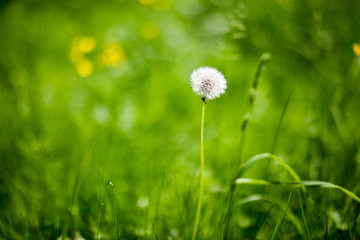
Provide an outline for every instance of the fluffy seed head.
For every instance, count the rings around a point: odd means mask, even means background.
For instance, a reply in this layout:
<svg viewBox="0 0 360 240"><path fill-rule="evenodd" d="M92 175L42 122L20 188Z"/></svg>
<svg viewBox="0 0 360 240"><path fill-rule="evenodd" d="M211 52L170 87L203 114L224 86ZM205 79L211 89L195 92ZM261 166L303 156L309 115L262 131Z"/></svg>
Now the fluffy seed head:
<svg viewBox="0 0 360 240"><path fill-rule="evenodd" d="M202 97L210 100L215 98L220 97L221 94L225 93L226 85L226 80L221 72L220 73L217 69L210 67L200 67L192 72L191 77L191 86L194 92Z"/></svg>

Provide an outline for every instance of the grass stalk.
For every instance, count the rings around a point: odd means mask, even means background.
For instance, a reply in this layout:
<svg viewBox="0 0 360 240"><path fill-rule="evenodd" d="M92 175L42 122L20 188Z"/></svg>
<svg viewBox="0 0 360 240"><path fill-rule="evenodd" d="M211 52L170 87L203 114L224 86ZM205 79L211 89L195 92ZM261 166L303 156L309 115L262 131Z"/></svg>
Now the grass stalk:
<svg viewBox="0 0 360 240"><path fill-rule="evenodd" d="M265 53L260 57L260 61L257 68L253 81L252 86L249 92L249 96L248 107L247 113L244 116L243 120L241 124L241 137L239 145L238 159L236 163L236 170L240 165L242 160L242 156L245 144L246 136L246 132L247 128L253 109L256 97L257 88L259 83L260 76L266 64L271 58L272 57L270 53Z"/></svg>
<svg viewBox="0 0 360 240"><path fill-rule="evenodd" d="M270 153L274 154L275 153L277 141L279 134L282 123L287 109L291 98L293 93L294 89L292 89L289 94L287 98L281 114L278 126L277 127L274 137L273 144L271 148L271 149Z"/></svg>
<svg viewBox="0 0 360 240"><path fill-rule="evenodd" d="M299 189L298 194L299 202L301 210L302 216L304 223L308 239L310 240L311 238L310 233L307 222L303 208L303 206L301 198L301 193Z"/></svg>
<svg viewBox="0 0 360 240"><path fill-rule="evenodd" d="M119 212L118 208L118 204L115 205L116 213L116 226L117 240L120 240L120 234L119 223L119 219L118 212Z"/></svg>
<svg viewBox="0 0 360 240"><path fill-rule="evenodd" d="M273 56L269 53L265 53L260 57L260 61L257 68L250 91L249 96L249 104L247 113L244 116L243 120L241 124L241 136L239 145L238 156L237 160L234 160L234 164L230 168L239 169L241 165L243 152L245 144L247 127L250 119L251 113L252 113L256 96L257 87L259 82L260 76L266 64ZM223 218L220 222L225 222L224 239L227 239L228 235L229 228L232 210L235 187L234 181L239 177L239 173L236 171L234 180L232 182L226 198L226 207Z"/></svg>
<svg viewBox="0 0 360 240"><path fill-rule="evenodd" d="M66 239L67 233L69 227L69 223L71 218L73 207L76 202L78 196L79 190L82 184L86 170L89 164L94 146L95 138L94 136L93 136L90 143L89 149L85 155L85 156L82 161L81 164L78 174L77 174L72 194L72 196L68 211L68 213L65 219L60 239Z"/></svg>
<svg viewBox="0 0 360 240"><path fill-rule="evenodd" d="M337 189L341 191L353 200L354 200L359 203L360 203L360 198L354 193L347 189L335 184L329 182L321 181L276 181L272 180L272 181L261 179L243 178L240 178L236 179L236 184L241 185L241 184L256 185L261 185L265 186L272 185L280 185L304 189L305 187L320 188Z"/></svg>
<svg viewBox="0 0 360 240"><path fill-rule="evenodd" d="M203 100L202 114L201 121L201 134L200 147L201 165L200 184L199 192L199 196L197 208L195 223L192 238L192 240L195 240L197 235L198 227L200 219L202 203L203 194L204 182L204 125L205 109L206 103L204 98Z"/></svg>
<svg viewBox="0 0 360 240"><path fill-rule="evenodd" d="M283 216L279 221L276 226L274 232L273 232L271 240L275 240L276 239L279 232L281 228L286 217L290 202L292 196L292 192L290 192L287 204L286 209Z"/></svg>

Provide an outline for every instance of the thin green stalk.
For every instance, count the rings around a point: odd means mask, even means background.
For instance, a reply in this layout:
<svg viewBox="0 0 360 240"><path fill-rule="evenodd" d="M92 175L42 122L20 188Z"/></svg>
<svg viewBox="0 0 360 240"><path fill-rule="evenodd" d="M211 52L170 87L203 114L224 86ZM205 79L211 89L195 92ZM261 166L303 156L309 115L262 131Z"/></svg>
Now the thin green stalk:
<svg viewBox="0 0 360 240"><path fill-rule="evenodd" d="M206 103L204 98L203 100L203 104L201 122L201 137L200 146L201 164L201 168L200 185L200 189L198 203L196 217L193 233L192 238L192 240L195 240L196 238L198 227L200 219L201 210L203 194L204 182L204 125L205 109Z"/></svg>
<svg viewBox="0 0 360 240"><path fill-rule="evenodd" d="M246 138L246 132L249 121L252 114L255 100L256 96L257 87L259 83L260 76L263 70L267 63L273 56L269 53L263 53L260 59L253 81L252 86L250 90L249 95L248 109L245 115L241 125L241 137L237 154L238 158L234 160L233 164L231 166L230 172L232 173L234 169L239 169L241 165L242 159ZM228 239L229 226L231 218L233 202L233 198L235 189L234 181L233 180L226 198L226 209L223 217L220 223L225 222L224 239ZM235 179L238 177L238 173L234 171Z"/></svg>
<svg viewBox="0 0 360 240"><path fill-rule="evenodd" d="M349 220L349 218L348 214L346 214L347 218L347 220L349 235L350 239L355 239L353 236L352 232L351 223Z"/></svg>
<svg viewBox="0 0 360 240"><path fill-rule="evenodd" d="M287 98L280 117L279 123L276 130L273 141L273 144L270 153L274 154L275 152L277 141L279 135L280 129L282 125L283 120L289 104L291 98L294 90L294 87L290 92Z"/></svg>
<svg viewBox="0 0 360 240"><path fill-rule="evenodd" d="M310 240L311 238L310 233L306 219L305 214L303 208L301 197L301 193L299 189L298 194L299 202L301 210L302 216L306 230L308 239Z"/></svg>
<svg viewBox="0 0 360 240"><path fill-rule="evenodd" d="M292 192L290 192L287 204L286 209L282 218L280 219L279 220L273 233L272 236L271 240L276 240L278 233L279 233L282 226L286 217L290 202L292 194Z"/></svg>
<svg viewBox="0 0 360 240"><path fill-rule="evenodd" d="M302 188L304 189L305 187L322 188L338 189L357 202L360 203L360 197L359 197L354 193L347 189L335 184L329 182L321 181L300 181L302 180L296 181L279 181L259 179L245 178L239 178L234 182L238 185L246 184L255 185L260 185L267 186L272 184L275 185L287 185L291 187Z"/></svg>
<svg viewBox="0 0 360 240"><path fill-rule="evenodd" d="M248 109L247 113L245 115L241 125L241 138L239 146L238 159L234 161L237 168L239 167L242 161L242 156L244 148L246 137L246 131L250 118L252 114L256 97L257 87L259 83L260 76L263 70L267 63L271 58L272 57L270 53L263 53L260 59L253 81L252 86L249 92L249 96Z"/></svg>
<svg viewBox="0 0 360 240"><path fill-rule="evenodd" d="M95 139L94 135L91 140L89 149L86 154L82 161L79 171L76 177L76 181L75 182L71 200L67 215L65 219L60 239L64 239L66 238L70 222L73 207L77 199L79 190L82 184L84 177L84 175L89 164L94 146Z"/></svg>
<svg viewBox="0 0 360 240"><path fill-rule="evenodd" d="M120 240L120 234L119 225L119 221L118 210L119 212L118 208L118 204L115 205L116 213L116 228L117 236L117 240Z"/></svg>
<svg viewBox="0 0 360 240"><path fill-rule="evenodd" d="M294 87L290 92L283 108L279 122L279 123L276 130L273 141L272 147L270 153L272 154L276 153L275 152L277 141L284 117L289 103L293 93L294 89ZM264 179L266 179L268 178L270 162L271 162L271 159L268 159L265 171L265 174ZM262 192L264 192L264 188L262 188Z"/></svg>

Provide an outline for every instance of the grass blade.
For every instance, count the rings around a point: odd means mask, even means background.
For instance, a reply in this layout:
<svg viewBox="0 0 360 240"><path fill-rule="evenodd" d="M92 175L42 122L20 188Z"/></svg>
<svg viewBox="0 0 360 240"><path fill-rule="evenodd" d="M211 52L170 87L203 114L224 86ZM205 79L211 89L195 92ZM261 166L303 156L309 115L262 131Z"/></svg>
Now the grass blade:
<svg viewBox="0 0 360 240"><path fill-rule="evenodd" d="M276 161L277 162L289 173L296 182L300 182L301 180L297 173L292 169L290 165L288 165L285 161L274 155L270 153L263 153L254 156L240 166L238 173L237 178L240 178L244 173L247 169L255 163L261 160L266 160L269 158ZM312 204L313 202L313 201L307 192L305 186L302 186L302 189L305 194L311 202Z"/></svg>
<svg viewBox="0 0 360 240"><path fill-rule="evenodd" d="M280 163L281 166L285 168L294 179L296 181L301 181L300 177L299 177L293 169L284 161L278 157L270 153L263 153L254 156L247 161L242 165L240 166L237 177L241 177L247 169L255 163L261 160L265 160L269 158L271 158L276 161Z"/></svg>
<svg viewBox="0 0 360 240"><path fill-rule="evenodd" d="M261 179L241 178L237 178L239 179L236 179L235 183L239 185L243 184L254 185L284 185L296 187L316 187L323 188L338 189L340 190L354 200L360 203L360 198L355 194L349 190L338 185L327 182L321 181L301 181L297 182L285 181L269 181Z"/></svg>
<svg viewBox="0 0 360 240"><path fill-rule="evenodd" d="M276 226L272 236L271 240L275 240L277 238L278 232L279 232L284 221L286 217L286 216L289 206L292 194L291 192L290 192L287 204L286 209L282 218L280 219L279 220Z"/></svg>
<svg viewBox="0 0 360 240"><path fill-rule="evenodd" d="M234 163L236 167L235 169L239 167L242 160L242 154L244 149L246 137L246 132L250 117L252 115L254 104L256 97L257 87L259 83L260 76L263 70L267 63L272 57L271 53L266 52L261 55L260 59L253 81L252 86L249 92L249 97L248 108L241 124L241 133L242 131L239 147L238 158Z"/></svg>
<svg viewBox="0 0 360 240"><path fill-rule="evenodd" d="M261 203L266 203L270 204L283 212L285 212L287 208L284 208L280 202L276 202L273 198L269 198L264 195L258 194L256 194L242 199L237 202L235 206L254 203L257 202L261 204L262 205ZM300 235L304 235L304 232L300 222L298 218L292 213L290 209L289 209L287 213L287 217L288 219L293 225L297 230Z"/></svg>
<svg viewBox="0 0 360 240"><path fill-rule="evenodd" d="M252 113L256 96L256 92L259 81L260 76L266 64L272 57L271 53L266 52L261 55L260 59L253 81L252 86L249 93L249 101L248 110L247 110L241 125L241 137L239 147L238 156L238 160L236 158L231 166L230 173L234 168L234 170L238 169L242 161L242 156L245 144L246 136L246 131L250 117ZM233 181L228 193L227 201L227 205L223 219L220 223L221 225L224 220L225 224L224 236L223 239L227 239L227 236L229 231L229 227L231 216L232 211L231 210L233 202L234 189L235 189ZM235 171L235 180L237 176Z"/></svg>
<svg viewBox="0 0 360 240"><path fill-rule="evenodd" d="M307 222L303 208L301 197L301 193L299 189L298 194L299 203L301 210L302 216L304 223L308 239L310 240L311 238L310 233Z"/></svg>

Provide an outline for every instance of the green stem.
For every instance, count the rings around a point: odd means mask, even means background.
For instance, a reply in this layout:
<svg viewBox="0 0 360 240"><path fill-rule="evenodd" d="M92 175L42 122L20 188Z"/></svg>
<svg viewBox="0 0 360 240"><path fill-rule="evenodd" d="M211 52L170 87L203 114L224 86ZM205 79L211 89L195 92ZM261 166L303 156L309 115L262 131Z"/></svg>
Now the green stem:
<svg viewBox="0 0 360 240"><path fill-rule="evenodd" d="M201 139L200 143L201 167L200 185L200 189L199 196L197 210L195 223L192 238L192 240L195 240L196 238L198 227L200 219L201 210L203 194L204 182L204 126L205 108L206 102L204 101L202 110L201 127Z"/></svg>
<svg viewBox="0 0 360 240"><path fill-rule="evenodd" d="M301 210L302 216L306 230L307 236L309 240L311 240L310 232L308 226L305 215L303 208L301 197L301 193L299 189L298 194L299 202Z"/></svg>

